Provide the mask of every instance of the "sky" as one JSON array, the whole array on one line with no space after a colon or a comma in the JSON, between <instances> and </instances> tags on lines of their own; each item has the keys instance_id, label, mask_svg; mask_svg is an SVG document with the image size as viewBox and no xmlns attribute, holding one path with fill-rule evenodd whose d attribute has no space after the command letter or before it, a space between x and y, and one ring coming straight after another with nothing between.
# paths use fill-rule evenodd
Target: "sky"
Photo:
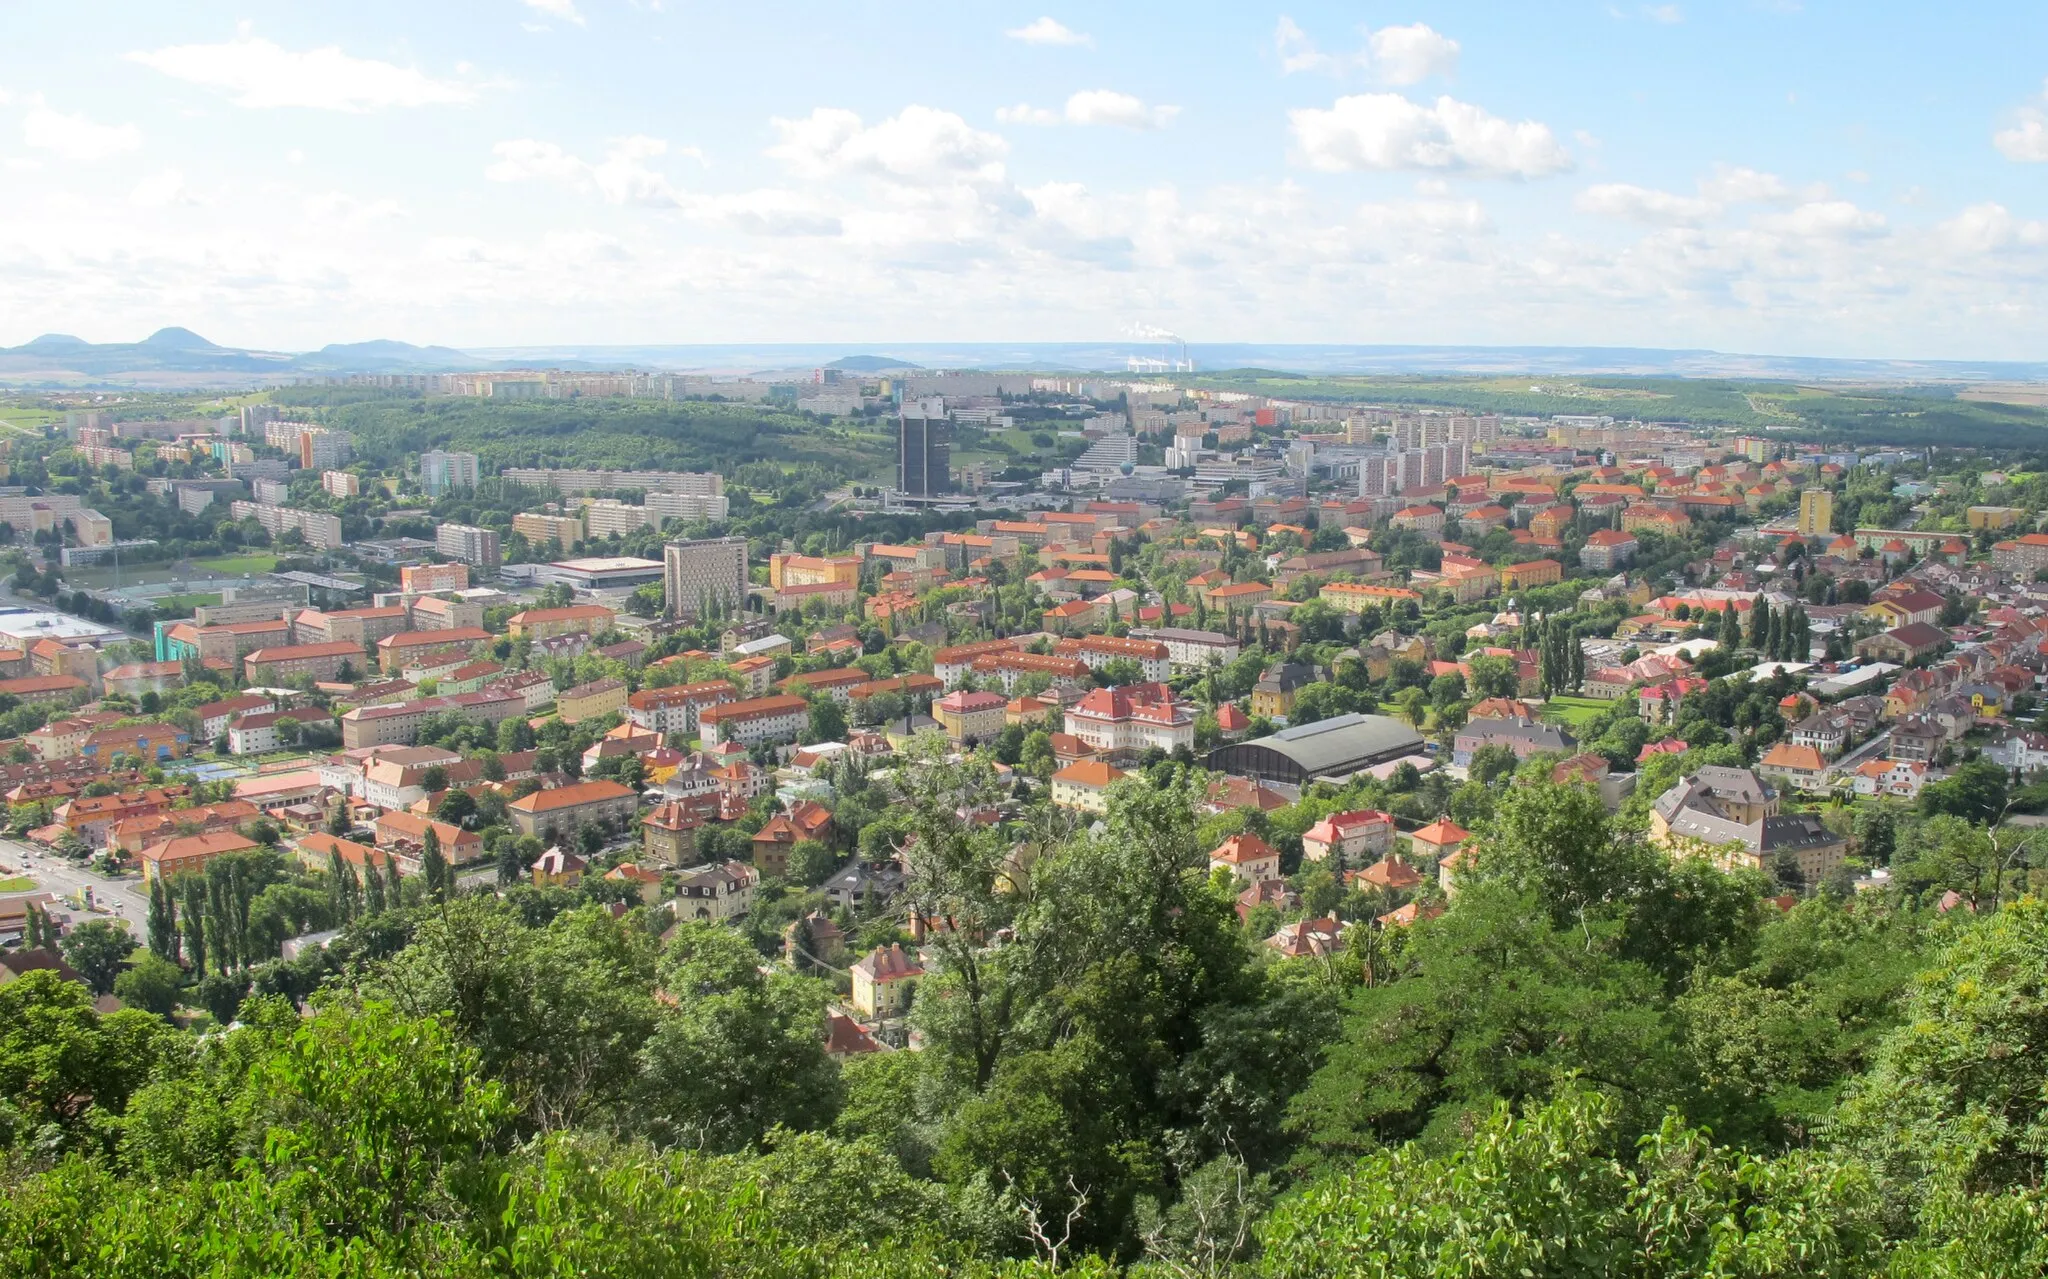
<instances>
[{"instance_id":1,"label":"sky","mask_svg":"<svg viewBox=\"0 0 2048 1279\"><path fill-rule=\"evenodd\" d=\"M1196 342L1660 346L1794 355L2039 360L2048 348L2048 6L1775 0L1218 4L696 3L683 0L353 0L350 5L0 1L0 345L51 332L125 342L177 323L224 344L291 351L378 337L459 346L680 342L1096 341L1171 332Z\"/></svg>"}]
</instances>

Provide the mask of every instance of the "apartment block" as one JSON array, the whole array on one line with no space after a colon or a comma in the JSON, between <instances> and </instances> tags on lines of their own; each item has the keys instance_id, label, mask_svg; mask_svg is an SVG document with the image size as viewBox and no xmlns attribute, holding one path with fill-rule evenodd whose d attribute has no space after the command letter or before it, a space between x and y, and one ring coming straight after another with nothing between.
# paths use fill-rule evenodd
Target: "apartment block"
<instances>
[{"instance_id":1,"label":"apartment block","mask_svg":"<svg viewBox=\"0 0 2048 1279\"><path fill-rule=\"evenodd\" d=\"M513 529L527 538L537 551L553 543L566 552L585 537L585 526L582 515L554 515L542 513L519 513L513 517Z\"/></svg>"},{"instance_id":2,"label":"apartment block","mask_svg":"<svg viewBox=\"0 0 2048 1279\"><path fill-rule=\"evenodd\" d=\"M502 565L501 536L494 530L459 524L443 524L436 529L436 548L438 553L466 564L480 568L494 575Z\"/></svg>"},{"instance_id":3,"label":"apartment block","mask_svg":"<svg viewBox=\"0 0 2048 1279\"><path fill-rule=\"evenodd\" d=\"M340 518L336 516L265 503L237 500L230 507L231 517L237 521L253 518L275 539L291 531L298 531L309 546L319 549L339 549L344 545Z\"/></svg>"},{"instance_id":4,"label":"apartment block","mask_svg":"<svg viewBox=\"0 0 2048 1279\"><path fill-rule=\"evenodd\" d=\"M672 616L695 618L714 603L733 609L746 599L748 541L743 537L681 540L669 543L664 548L664 586L666 611Z\"/></svg>"},{"instance_id":5,"label":"apartment block","mask_svg":"<svg viewBox=\"0 0 2048 1279\"><path fill-rule=\"evenodd\" d=\"M419 460L421 491L432 498L454 491L474 490L478 482L478 457L475 453L431 450L421 454Z\"/></svg>"},{"instance_id":6,"label":"apartment block","mask_svg":"<svg viewBox=\"0 0 2048 1279\"><path fill-rule=\"evenodd\" d=\"M543 491L572 496L588 493L638 490L649 493L662 492L694 496L715 497L723 495L723 477L715 473L573 469L505 468L499 474L504 481Z\"/></svg>"},{"instance_id":7,"label":"apartment block","mask_svg":"<svg viewBox=\"0 0 2048 1279\"><path fill-rule=\"evenodd\" d=\"M360 495L360 482L358 477L352 473L335 470L323 471L321 479L323 491L332 496L344 498Z\"/></svg>"}]
</instances>

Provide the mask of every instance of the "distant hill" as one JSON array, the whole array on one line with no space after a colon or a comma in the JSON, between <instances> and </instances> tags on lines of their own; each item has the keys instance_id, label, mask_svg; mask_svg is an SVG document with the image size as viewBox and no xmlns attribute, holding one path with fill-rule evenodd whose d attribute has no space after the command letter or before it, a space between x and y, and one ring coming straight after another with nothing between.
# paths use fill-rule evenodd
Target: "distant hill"
<instances>
[{"instance_id":1,"label":"distant hill","mask_svg":"<svg viewBox=\"0 0 2048 1279\"><path fill-rule=\"evenodd\" d=\"M0 348L0 381L77 381L111 380L145 383L159 379L176 382L215 380L246 381L300 374L415 373L479 370L506 367L445 346L421 346L389 340L331 344L311 353L297 354L220 346L187 328L165 327L135 343L90 343L68 334L46 334L18 347Z\"/></svg>"},{"instance_id":2,"label":"distant hill","mask_svg":"<svg viewBox=\"0 0 2048 1279\"><path fill-rule=\"evenodd\" d=\"M835 360L823 366L830 369L858 372L877 372L887 370L905 369L916 370L925 367L905 360L870 355L851 355Z\"/></svg>"}]
</instances>

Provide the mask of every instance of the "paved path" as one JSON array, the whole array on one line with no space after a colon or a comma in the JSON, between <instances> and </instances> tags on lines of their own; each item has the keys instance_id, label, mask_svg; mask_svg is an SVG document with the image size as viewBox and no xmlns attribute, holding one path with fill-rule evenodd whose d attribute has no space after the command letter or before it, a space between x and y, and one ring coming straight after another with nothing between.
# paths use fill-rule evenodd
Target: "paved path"
<instances>
[{"instance_id":1,"label":"paved path","mask_svg":"<svg viewBox=\"0 0 2048 1279\"><path fill-rule=\"evenodd\" d=\"M104 915L128 921L133 929L141 930L147 919L148 892L139 878L109 878L78 866L55 854L18 841L0 839L0 861L35 879L39 890L69 897L88 885L93 889L95 901Z\"/></svg>"}]
</instances>

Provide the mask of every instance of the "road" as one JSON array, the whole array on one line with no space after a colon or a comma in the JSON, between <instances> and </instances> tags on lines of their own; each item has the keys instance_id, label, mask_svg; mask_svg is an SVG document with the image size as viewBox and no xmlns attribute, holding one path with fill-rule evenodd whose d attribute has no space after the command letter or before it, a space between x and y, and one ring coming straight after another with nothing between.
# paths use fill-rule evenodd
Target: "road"
<instances>
[{"instance_id":1,"label":"road","mask_svg":"<svg viewBox=\"0 0 2048 1279\"><path fill-rule=\"evenodd\" d=\"M107 915L128 921L134 929L142 929L147 917L147 892L139 879L111 879L77 866L54 854L17 841L0 839L0 861L35 879L39 890L69 897L88 885L93 889L95 901Z\"/></svg>"}]
</instances>

